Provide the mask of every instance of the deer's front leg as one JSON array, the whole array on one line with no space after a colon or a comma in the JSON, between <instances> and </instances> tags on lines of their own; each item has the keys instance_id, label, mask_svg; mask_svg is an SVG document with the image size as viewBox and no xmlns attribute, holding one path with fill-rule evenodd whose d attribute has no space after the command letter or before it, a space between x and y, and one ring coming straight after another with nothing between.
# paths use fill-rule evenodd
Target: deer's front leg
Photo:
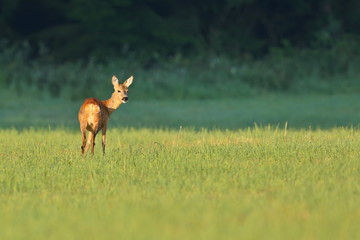
<instances>
[{"instance_id":1,"label":"deer's front leg","mask_svg":"<svg viewBox=\"0 0 360 240\"><path fill-rule=\"evenodd\" d=\"M104 126L102 130L102 144L103 154L105 154L105 150L106 140L106 126Z\"/></svg>"}]
</instances>

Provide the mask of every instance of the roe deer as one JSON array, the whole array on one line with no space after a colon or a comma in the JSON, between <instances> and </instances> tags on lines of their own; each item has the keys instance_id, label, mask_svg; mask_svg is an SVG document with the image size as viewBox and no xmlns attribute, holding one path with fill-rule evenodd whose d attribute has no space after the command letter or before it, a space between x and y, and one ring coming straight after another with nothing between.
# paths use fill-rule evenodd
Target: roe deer
<instances>
[{"instance_id":1,"label":"roe deer","mask_svg":"<svg viewBox=\"0 0 360 240\"><path fill-rule=\"evenodd\" d=\"M90 146L91 146L91 153L94 154L95 138L98 132L102 129L102 144L103 154L105 154L106 134L107 126L111 113L115 111L122 103L126 103L128 99L128 87L132 84L133 80L133 76L129 77L123 84L120 84L115 74L112 78L112 83L114 87L114 92L109 100L102 101L96 98L88 98L84 100L84 102L80 108L78 115L80 126L80 130L82 134L82 141L81 150L82 154L87 153ZM89 140L88 144L86 144L86 131L89 131Z\"/></svg>"}]
</instances>

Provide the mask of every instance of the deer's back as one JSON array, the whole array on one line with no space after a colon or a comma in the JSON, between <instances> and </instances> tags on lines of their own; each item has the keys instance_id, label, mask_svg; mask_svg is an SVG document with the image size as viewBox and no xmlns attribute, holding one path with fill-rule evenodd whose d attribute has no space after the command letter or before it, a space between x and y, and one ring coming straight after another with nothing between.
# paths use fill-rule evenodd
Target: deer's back
<instances>
[{"instance_id":1,"label":"deer's back","mask_svg":"<svg viewBox=\"0 0 360 240\"><path fill-rule=\"evenodd\" d=\"M84 102L80 108L78 116L79 120L81 126L91 131L96 131L100 130L103 126L107 124L108 118L108 113L106 108L104 104L99 99L95 98L88 98L84 100Z\"/></svg>"}]
</instances>

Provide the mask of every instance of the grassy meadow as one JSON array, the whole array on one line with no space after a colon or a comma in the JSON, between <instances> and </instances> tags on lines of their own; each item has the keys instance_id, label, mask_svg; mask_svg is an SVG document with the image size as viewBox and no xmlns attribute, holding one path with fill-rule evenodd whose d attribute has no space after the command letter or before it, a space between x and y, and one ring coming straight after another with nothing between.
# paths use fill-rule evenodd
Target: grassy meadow
<instances>
[{"instance_id":1,"label":"grassy meadow","mask_svg":"<svg viewBox=\"0 0 360 240\"><path fill-rule=\"evenodd\" d=\"M119 108L110 119L107 137L107 153L103 157L101 153L101 137L97 138L94 156L80 157L81 138L78 128L76 115L81 102L58 100L29 101L25 98L1 102L0 118L0 239L253 239L356 239L360 237L358 222L360 218L360 132L358 126L360 116L359 95L312 95L306 96L264 95L256 98L170 101L132 101Z\"/></svg>"}]
</instances>

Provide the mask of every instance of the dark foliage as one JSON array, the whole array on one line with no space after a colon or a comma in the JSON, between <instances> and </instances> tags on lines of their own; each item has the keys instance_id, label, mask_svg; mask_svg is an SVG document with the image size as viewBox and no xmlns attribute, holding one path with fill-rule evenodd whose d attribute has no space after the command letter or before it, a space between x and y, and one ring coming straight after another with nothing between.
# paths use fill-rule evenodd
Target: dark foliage
<instances>
[{"instance_id":1,"label":"dark foliage","mask_svg":"<svg viewBox=\"0 0 360 240\"><path fill-rule=\"evenodd\" d=\"M360 2L355 0L342 1L338 0L225 0L210 0L206 1L194 0L175 0L171 1L161 0L78 0L3 0L0 4L0 36L13 42L20 42L27 40L32 46L39 46L39 41L51 50L45 55L60 60L83 58L89 56L106 57L110 55L124 56L135 53L139 56L153 57L158 55L163 56L170 56L178 53L194 55L208 53L229 55L235 57L249 57L254 58L267 54L271 48L286 45L297 47L308 47L315 44L325 46L338 37L360 34ZM34 51L34 58L40 51Z\"/></svg>"}]
</instances>

